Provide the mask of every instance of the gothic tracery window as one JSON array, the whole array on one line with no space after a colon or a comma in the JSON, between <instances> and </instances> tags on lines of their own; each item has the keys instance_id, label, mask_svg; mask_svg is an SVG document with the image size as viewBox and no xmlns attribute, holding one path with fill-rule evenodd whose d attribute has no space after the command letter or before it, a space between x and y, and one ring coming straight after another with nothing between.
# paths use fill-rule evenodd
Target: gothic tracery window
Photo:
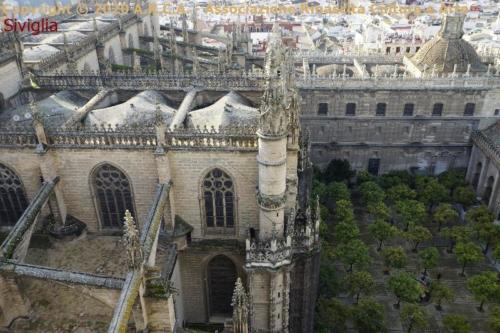
<instances>
[{"instance_id":1,"label":"gothic tracery window","mask_svg":"<svg viewBox=\"0 0 500 333\"><path fill-rule=\"evenodd\" d=\"M95 171L93 179L93 184L95 192L98 210L101 218L101 224L103 228L121 228L126 210L129 210L134 217L135 215L131 187L128 179L124 173L112 165L104 164Z\"/></svg>"},{"instance_id":2,"label":"gothic tracery window","mask_svg":"<svg viewBox=\"0 0 500 333\"><path fill-rule=\"evenodd\" d=\"M234 228L235 212L234 184L231 178L223 171L217 168L210 171L204 178L202 186L204 202L206 226L210 228Z\"/></svg>"},{"instance_id":3,"label":"gothic tracery window","mask_svg":"<svg viewBox=\"0 0 500 333\"><path fill-rule=\"evenodd\" d=\"M0 163L0 226L13 226L22 215L28 204L22 184L18 176L10 169L4 165Z\"/></svg>"}]
</instances>

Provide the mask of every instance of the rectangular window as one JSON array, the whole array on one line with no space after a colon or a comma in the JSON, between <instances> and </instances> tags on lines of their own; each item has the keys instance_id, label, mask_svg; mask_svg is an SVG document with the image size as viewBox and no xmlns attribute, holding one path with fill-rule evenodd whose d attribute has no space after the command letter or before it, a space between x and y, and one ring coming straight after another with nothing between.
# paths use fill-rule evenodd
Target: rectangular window
<instances>
[{"instance_id":1,"label":"rectangular window","mask_svg":"<svg viewBox=\"0 0 500 333\"><path fill-rule=\"evenodd\" d=\"M403 116L413 116L414 108L414 104L412 103L407 103L404 105L404 109Z\"/></svg>"},{"instance_id":2,"label":"rectangular window","mask_svg":"<svg viewBox=\"0 0 500 333\"><path fill-rule=\"evenodd\" d=\"M355 116L356 110L356 104L354 103L348 103L346 104L346 108L345 115L348 116Z\"/></svg>"},{"instance_id":3,"label":"rectangular window","mask_svg":"<svg viewBox=\"0 0 500 333\"><path fill-rule=\"evenodd\" d=\"M409 47L406 48L406 53L410 53L411 52L411 48Z\"/></svg>"},{"instance_id":4,"label":"rectangular window","mask_svg":"<svg viewBox=\"0 0 500 333\"><path fill-rule=\"evenodd\" d=\"M400 47L396 47L396 53L399 54L400 52Z\"/></svg>"},{"instance_id":5,"label":"rectangular window","mask_svg":"<svg viewBox=\"0 0 500 333\"><path fill-rule=\"evenodd\" d=\"M386 54L390 54L390 52L391 48L389 47L387 47L386 50Z\"/></svg>"},{"instance_id":6,"label":"rectangular window","mask_svg":"<svg viewBox=\"0 0 500 333\"><path fill-rule=\"evenodd\" d=\"M373 175L378 175L379 172L380 160L379 158L370 158L368 162L368 172Z\"/></svg>"},{"instance_id":7,"label":"rectangular window","mask_svg":"<svg viewBox=\"0 0 500 333\"><path fill-rule=\"evenodd\" d=\"M475 107L475 103L468 103L465 105L464 112L464 116L472 116L474 115Z\"/></svg>"},{"instance_id":8,"label":"rectangular window","mask_svg":"<svg viewBox=\"0 0 500 333\"><path fill-rule=\"evenodd\" d=\"M443 108L443 104L441 103L435 103L433 107L432 114L432 116L442 116Z\"/></svg>"},{"instance_id":9,"label":"rectangular window","mask_svg":"<svg viewBox=\"0 0 500 333\"><path fill-rule=\"evenodd\" d=\"M378 103L377 105L376 112L376 116L385 116L386 112L386 103Z\"/></svg>"},{"instance_id":10,"label":"rectangular window","mask_svg":"<svg viewBox=\"0 0 500 333\"><path fill-rule=\"evenodd\" d=\"M495 109L494 114L495 116L499 116L500 114L500 109Z\"/></svg>"},{"instance_id":11,"label":"rectangular window","mask_svg":"<svg viewBox=\"0 0 500 333\"><path fill-rule=\"evenodd\" d=\"M318 109L317 114L320 115L327 115L328 113L328 104L326 103L319 103L318 105Z\"/></svg>"}]
</instances>

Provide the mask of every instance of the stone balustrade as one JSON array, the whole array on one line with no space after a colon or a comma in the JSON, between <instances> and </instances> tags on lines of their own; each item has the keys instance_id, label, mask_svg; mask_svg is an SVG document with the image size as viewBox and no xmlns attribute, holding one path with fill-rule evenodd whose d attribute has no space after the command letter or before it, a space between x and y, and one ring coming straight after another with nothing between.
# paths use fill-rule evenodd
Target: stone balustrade
<instances>
[{"instance_id":1,"label":"stone balustrade","mask_svg":"<svg viewBox=\"0 0 500 333\"><path fill-rule=\"evenodd\" d=\"M159 90L183 90L196 87L211 90L262 90L264 87L264 74L252 72L234 74L230 73L220 74L213 72L206 72L201 75L195 75L185 74L175 75L165 72L129 72L100 74L92 71L88 72L56 72L52 74L44 74L38 73L35 80L39 86L46 89L61 90L94 90L98 87L105 87L115 89L146 90L150 89Z\"/></svg>"},{"instance_id":2,"label":"stone balustrade","mask_svg":"<svg viewBox=\"0 0 500 333\"><path fill-rule=\"evenodd\" d=\"M253 267L276 268L290 264L292 257L292 238L289 236L284 239L279 239L274 236L267 240L246 240L246 266L249 268Z\"/></svg>"},{"instance_id":3,"label":"stone balustrade","mask_svg":"<svg viewBox=\"0 0 500 333\"><path fill-rule=\"evenodd\" d=\"M147 149L155 149L158 144L155 128L152 124L141 126L107 126L87 128L78 128L74 127L64 128L48 128L46 132L48 146L54 148L84 148ZM243 126L236 125L217 128L199 127L186 129L174 127L165 131L165 148L172 150L194 149L211 150L257 151L258 147L257 130L256 126ZM12 129L0 128L0 147L30 147L35 148L37 144L36 136L32 128L28 127Z\"/></svg>"},{"instance_id":4,"label":"stone balustrade","mask_svg":"<svg viewBox=\"0 0 500 333\"><path fill-rule=\"evenodd\" d=\"M264 89L266 77L261 71L216 73L208 71L198 75L186 74L174 75L165 71L155 72L134 72L106 73L100 74L93 71L78 72L57 72L52 74L38 73L35 79L37 84L42 88L60 90L94 90L98 87L106 87L112 89L143 90L186 90L194 88L202 88L206 90L227 91L231 90L240 91L258 91ZM349 77L340 72L329 76L307 75L296 75L295 81L298 88L303 89L352 89L359 90L374 89L403 90L414 89L480 89L496 87L500 87L500 76L492 75L453 74L441 75L427 75L421 78L416 78L405 74L385 76L377 75L366 75L362 77Z\"/></svg>"},{"instance_id":5,"label":"stone balustrade","mask_svg":"<svg viewBox=\"0 0 500 333\"><path fill-rule=\"evenodd\" d=\"M16 127L12 128L6 128L0 129L0 146L7 147L11 146L14 147L36 147L37 143L36 135L35 134L34 129L30 128L21 128Z\"/></svg>"}]
</instances>

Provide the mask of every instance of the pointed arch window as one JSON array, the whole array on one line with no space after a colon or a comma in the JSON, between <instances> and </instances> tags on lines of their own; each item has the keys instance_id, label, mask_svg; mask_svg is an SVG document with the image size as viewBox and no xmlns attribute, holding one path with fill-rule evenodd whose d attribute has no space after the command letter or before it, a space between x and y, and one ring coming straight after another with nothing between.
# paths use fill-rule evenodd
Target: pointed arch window
<instances>
[{"instance_id":1,"label":"pointed arch window","mask_svg":"<svg viewBox=\"0 0 500 333\"><path fill-rule=\"evenodd\" d=\"M21 182L18 176L11 169L0 163L0 226L13 226L22 215L24 211L28 206L28 202Z\"/></svg>"},{"instance_id":2,"label":"pointed arch window","mask_svg":"<svg viewBox=\"0 0 500 333\"><path fill-rule=\"evenodd\" d=\"M235 204L234 185L230 175L217 168L210 171L204 178L202 188L203 192L204 206L205 220L207 228L234 228L235 222Z\"/></svg>"},{"instance_id":3,"label":"pointed arch window","mask_svg":"<svg viewBox=\"0 0 500 333\"><path fill-rule=\"evenodd\" d=\"M106 229L113 228L121 228L126 210L129 210L135 218L135 214L130 183L130 182L124 173L117 168L108 164L104 164L97 169L94 173L93 180L94 192L96 196L97 207L102 227Z\"/></svg>"}]
</instances>

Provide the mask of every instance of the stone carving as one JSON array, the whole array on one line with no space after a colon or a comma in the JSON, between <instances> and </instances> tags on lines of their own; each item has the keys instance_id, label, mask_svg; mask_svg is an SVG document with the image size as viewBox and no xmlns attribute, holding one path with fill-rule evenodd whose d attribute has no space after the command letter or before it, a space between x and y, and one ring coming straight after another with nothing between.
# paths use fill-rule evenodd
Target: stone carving
<instances>
[{"instance_id":1,"label":"stone carving","mask_svg":"<svg viewBox=\"0 0 500 333\"><path fill-rule=\"evenodd\" d=\"M124 223L124 232L122 240L124 244L126 249L129 268L134 269L139 269L141 265L143 260L142 255L142 249L140 243L139 231L138 230L135 222L129 210L126 210L125 214Z\"/></svg>"},{"instance_id":2,"label":"stone carving","mask_svg":"<svg viewBox=\"0 0 500 333\"><path fill-rule=\"evenodd\" d=\"M286 197L284 193L280 195L276 196L271 196L263 194L259 191L257 195L257 199L259 206L260 206L267 209L276 209L284 207L286 201Z\"/></svg>"},{"instance_id":3,"label":"stone carving","mask_svg":"<svg viewBox=\"0 0 500 333\"><path fill-rule=\"evenodd\" d=\"M231 304L233 308L233 333L248 333L249 331L248 325L249 305L249 300L247 294L239 276L236 282Z\"/></svg>"}]
</instances>

